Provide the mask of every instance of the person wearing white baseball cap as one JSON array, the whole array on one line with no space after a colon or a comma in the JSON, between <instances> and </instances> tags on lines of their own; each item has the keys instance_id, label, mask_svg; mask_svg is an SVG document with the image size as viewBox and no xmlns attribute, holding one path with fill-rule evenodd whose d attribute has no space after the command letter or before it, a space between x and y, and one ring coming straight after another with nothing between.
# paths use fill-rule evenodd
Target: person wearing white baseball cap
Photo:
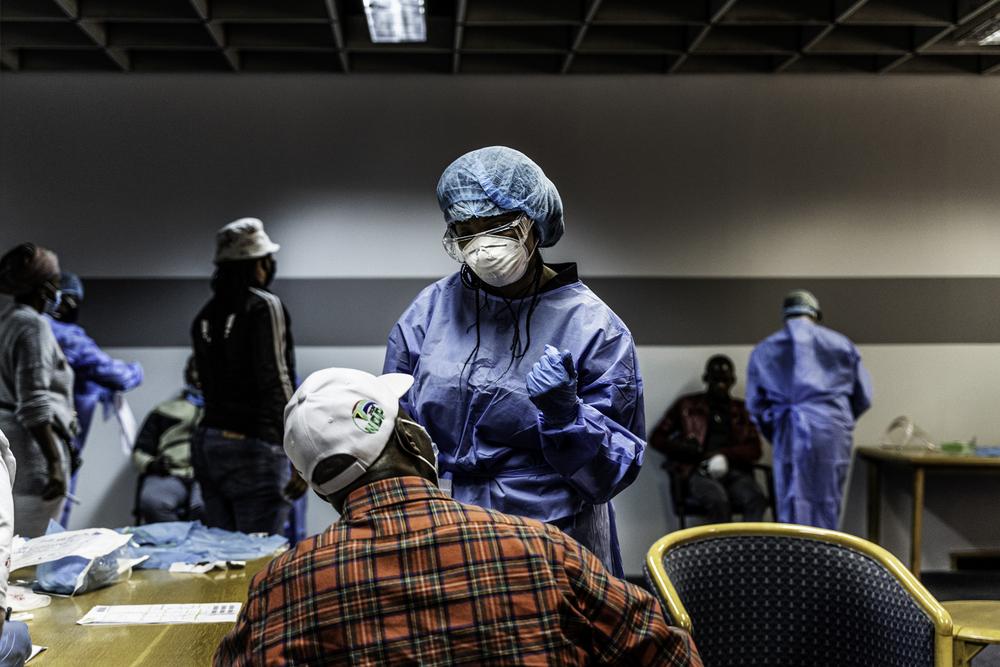
<instances>
[{"instance_id":1,"label":"person wearing white baseball cap","mask_svg":"<svg viewBox=\"0 0 1000 667\"><path fill-rule=\"evenodd\" d=\"M592 553L556 527L454 501L437 486L436 449L424 427L412 420L398 402L414 382L410 375L391 373L377 377L359 370L331 368L314 373L303 382L285 409L285 451L313 489L342 514L338 522L273 560L251 583L247 600L232 631L222 641L213 659L216 667L304 664L500 664L531 662L572 665L585 664L702 665L688 634L669 626L657 601L647 592L612 576Z\"/></svg>"},{"instance_id":2,"label":"person wearing white baseball cap","mask_svg":"<svg viewBox=\"0 0 1000 667\"><path fill-rule=\"evenodd\" d=\"M269 238L258 218L242 218L224 226L217 232L216 270L212 280L213 296L201 310L192 324L193 350L203 389L205 414L192 442L192 467L203 494L204 520L207 526L247 532L281 533L293 501L303 495L307 489L305 482L293 474L281 446L283 427L282 411L292 394L295 381L295 362L289 315L278 297L267 289L277 271L274 254L280 247Z\"/></svg>"},{"instance_id":3,"label":"person wearing white baseball cap","mask_svg":"<svg viewBox=\"0 0 1000 667\"><path fill-rule=\"evenodd\" d=\"M284 449L297 471L322 498L329 499L340 512L343 500L350 491L388 476L396 477L407 464L421 475L438 483L436 449L423 427L400 415L399 400L413 384L413 376L393 373L376 377L359 370L332 368L311 374L286 406ZM383 458L383 454L394 434L400 444L399 452L391 451ZM398 453L409 455L413 460L399 458Z\"/></svg>"}]
</instances>

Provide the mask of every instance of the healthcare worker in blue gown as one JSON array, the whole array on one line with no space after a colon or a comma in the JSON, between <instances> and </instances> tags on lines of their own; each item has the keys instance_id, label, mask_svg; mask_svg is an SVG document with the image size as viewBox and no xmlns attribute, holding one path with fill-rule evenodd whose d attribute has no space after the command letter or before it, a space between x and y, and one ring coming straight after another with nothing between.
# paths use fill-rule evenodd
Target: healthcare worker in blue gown
<instances>
[{"instance_id":1,"label":"healthcare worker in blue gown","mask_svg":"<svg viewBox=\"0 0 1000 667\"><path fill-rule=\"evenodd\" d=\"M844 486L851 456L853 431L856 420L871 406L872 392L871 379L854 344L845 336L819 324L822 315L818 300L806 290L795 290L787 295L783 304L784 328L761 342L751 353L747 377L746 406L764 435L772 444L777 514L780 522L836 529Z\"/></svg>"},{"instance_id":2,"label":"healthcare worker in blue gown","mask_svg":"<svg viewBox=\"0 0 1000 667\"><path fill-rule=\"evenodd\" d=\"M82 454L98 404L103 404L106 416L113 406L116 393L131 391L143 382L143 370L139 362L128 362L113 358L103 351L78 323L80 309L84 299L84 288L82 280L75 273L63 272L60 279L61 298L50 318L51 328L56 339L74 373L74 403L80 428L72 443L71 476L69 487L70 494L75 494ZM64 527L68 527L72 504L66 502L60 522Z\"/></svg>"},{"instance_id":3,"label":"healthcare worker in blue gown","mask_svg":"<svg viewBox=\"0 0 1000 667\"><path fill-rule=\"evenodd\" d=\"M642 383L631 333L611 309L578 279L576 264L544 264L538 248L553 246L564 233L563 210L559 192L538 166L518 150L497 146L471 151L448 166L437 185L437 197L446 221L445 250L462 268L424 289L399 319L389 336L384 372L412 373L416 382L401 403L429 432L440 450L439 467L443 479L451 481L455 499L491 509L544 521L559 527L594 552L614 574L623 574L611 500L634 480L642 464L645 445Z\"/></svg>"}]
</instances>

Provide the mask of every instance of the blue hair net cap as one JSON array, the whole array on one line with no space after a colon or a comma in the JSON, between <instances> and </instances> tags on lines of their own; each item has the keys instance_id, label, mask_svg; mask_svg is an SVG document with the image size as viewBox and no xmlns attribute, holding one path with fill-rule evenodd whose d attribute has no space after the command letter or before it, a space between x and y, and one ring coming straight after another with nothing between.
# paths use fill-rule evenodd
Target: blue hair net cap
<instances>
[{"instance_id":1,"label":"blue hair net cap","mask_svg":"<svg viewBox=\"0 0 1000 667\"><path fill-rule=\"evenodd\" d=\"M82 301L84 297L84 289L82 281L77 274L70 272L62 272L60 278L60 289L64 294L75 296L78 301Z\"/></svg>"},{"instance_id":2,"label":"blue hair net cap","mask_svg":"<svg viewBox=\"0 0 1000 667\"><path fill-rule=\"evenodd\" d=\"M561 238L564 230L563 208L560 196L555 186L545 175L541 168L523 153L504 146L493 146L472 151L460 157L446 168L437 185L437 198L448 225L473 218L497 216L514 210L523 211L535 224L542 248L552 246Z\"/></svg>"}]
</instances>

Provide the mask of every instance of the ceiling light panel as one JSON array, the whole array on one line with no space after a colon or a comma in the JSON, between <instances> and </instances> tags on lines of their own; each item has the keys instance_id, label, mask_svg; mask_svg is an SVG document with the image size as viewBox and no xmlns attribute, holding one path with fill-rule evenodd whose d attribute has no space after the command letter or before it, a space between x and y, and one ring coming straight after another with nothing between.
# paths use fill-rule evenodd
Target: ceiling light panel
<instances>
[{"instance_id":1,"label":"ceiling light panel","mask_svg":"<svg viewBox=\"0 0 1000 667\"><path fill-rule=\"evenodd\" d=\"M363 0L365 13L372 43L426 42L427 34L424 0Z\"/></svg>"}]
</instances>

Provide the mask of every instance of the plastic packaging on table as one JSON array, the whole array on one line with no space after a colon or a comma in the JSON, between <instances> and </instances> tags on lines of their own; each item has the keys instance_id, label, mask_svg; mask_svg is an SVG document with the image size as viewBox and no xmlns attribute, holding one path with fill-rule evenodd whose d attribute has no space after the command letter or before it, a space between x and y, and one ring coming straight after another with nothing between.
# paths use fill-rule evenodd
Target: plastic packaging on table
<instances>
[{"instance_id":1,"label":"plastic packaging on table","mask_svg":"<svg viewBox=\"0 0 1000 667\"><path fill-rule=\"evenodd\" d=\"M36 589L59 595L74 595L102 588L129 579L135 561L125 559L125 548L123 547L103 556L92 559L80 556L71 556L38 565L36 571ZM57 522L50 521L46 534L60 533L65 531Z\"/></svg>"},{"instance_id":2,"label":"plastic packaging on table","mask_svg":"<svg viewBox=\"0 0 1000 667\"><path fill-rule=\"evenodd\" d=\"M886 448L914 451L939 451L939 447L931 438L929 434L918 426L908 416L899 416L891 422L881 440L880 445Z\"/></svg>"}]
</instances>

